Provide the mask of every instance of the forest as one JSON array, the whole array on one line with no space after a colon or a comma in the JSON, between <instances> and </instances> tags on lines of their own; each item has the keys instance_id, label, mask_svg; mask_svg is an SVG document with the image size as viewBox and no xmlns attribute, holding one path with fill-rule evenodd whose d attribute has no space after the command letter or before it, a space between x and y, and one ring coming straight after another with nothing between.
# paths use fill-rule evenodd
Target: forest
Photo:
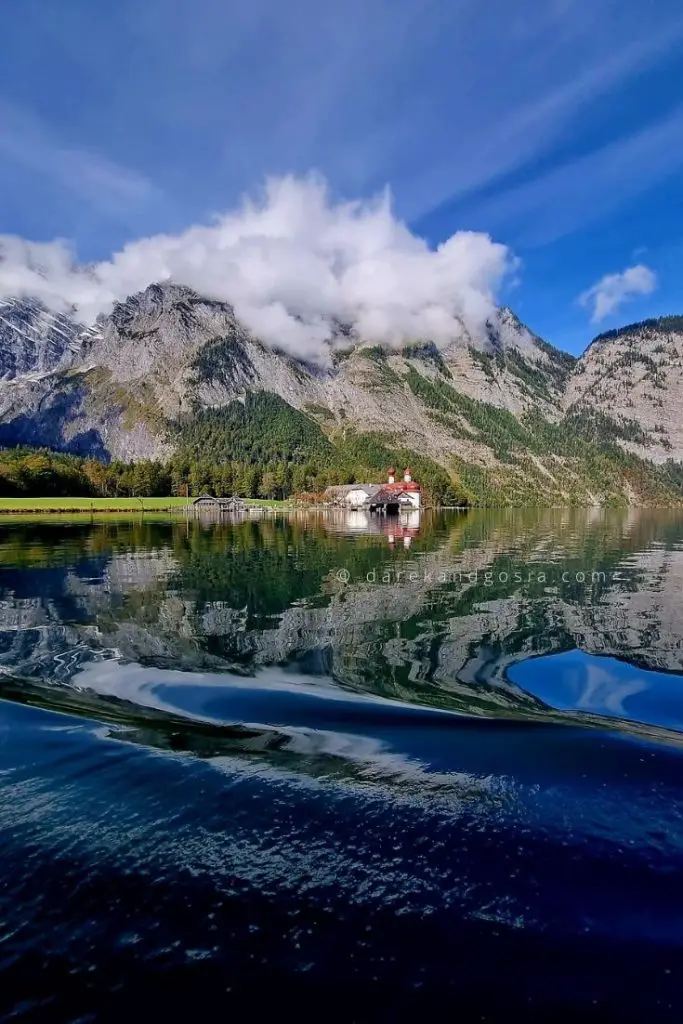
<instances>
[{"instance_id":1,"label":"forest","mask_svg":"<svg viewBox=\"0 0 683 1024\"><path fill-rule=\"evenodd\" d=\"M145 460L129 463L114 460L109 463L50 450L21 447L0 449L0 497L64 497L73 496L121 497L196 496L205 492L220 496L238 495L247 498L284 499L301 494L318 495L331 484L382 481L389 465L410 466L423 488L426 501L433 504L453 504L463 501L447 471L431 459L410 450L388 444L385 438L347 430L332 443L309 416L299 412L273 394L257 393L223 408L204 410L176 428L172 439L177 450L168 462Z\"/></svg>"},{"instance_id":2,"label":"forest","mask_svg":"<svg viewBox=\"0 0 683 1024\"><path fill-rule=\"evenodd\" d=\"M561 459L561 480L571 471L572 501L583 502L592 491L600 491L608 502L624 503L624 481L645 499L655 504L679 499L683 489L680 466L672 462L660 468L625 451L616 444L617 438L648 443L639 425L631 421L616 422L604 413L573 412L561 425L548 422L536 411L518 419L506 410L475 401L455 391L442 378L425 379L411 371L406 381L430 410L430 414L456 437L474 438L492 451L498 462L486 470L453 455L450 472L434 460L393 442L389 435L359 432L347 426L326 435L313 416L297 410L275 394L257 391L224 407L199 410L171 428L174 453L169 461L106 462L48 450L23 447L0 449L0 497L194 497L204 493L260 499L287 499L297 495L320 496L327 486L336 484L382 482L389 464L401 469L409 465L423 489L425 504L437 505L542 504L565 499L534 459Z\"/></svg>"}]
</instances>

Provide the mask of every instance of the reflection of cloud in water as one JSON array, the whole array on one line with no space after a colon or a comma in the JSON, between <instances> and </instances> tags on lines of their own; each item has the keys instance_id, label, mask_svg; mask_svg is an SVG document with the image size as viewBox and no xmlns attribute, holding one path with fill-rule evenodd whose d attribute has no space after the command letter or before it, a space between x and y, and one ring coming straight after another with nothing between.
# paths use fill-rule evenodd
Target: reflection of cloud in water
<instances>
[{"instance_id":1,"label":"reflection of cloud in water","mask_svg":"<svg viewBox=\"0 0 683 1024\"><path fill-rule=\"evenodd\" d=\"M626 699L647 689L649 683L642 677L628 680L615 678L614 673L595 661L587 661L571 670L575 680L576 692L574 707L579 710L591 711L628 717L624 704Z\"/></svg>"},{"instance_id":2,"label":"reflection of cloud in water","mask_svg":"<svg viewBox=\"0 0 683 1024\"><path fill-rule=\"evenodd\" d=\"M589 713L681 731L683 727L683 676L653 671L608 657L597 657L579 650L546 656L519 663L508 668L508 676L517 686L539 698L551 707L559 710Z\"/></svg>"},{"instance_id":3,"label":"reflection of cloud in water","mask_svg":"<svg viewBox=\"0 0 683 1024\"><path fill-rule=\"evenodd\" d=\"M348 702L352 699L354 705L369 705L385 708L393 706L389 702L370 694L350 694L336 686L331 678L307 677L273 666L259 670L255 676L243 677L227 673L208 673L150 668L136 664L122 664L114 659L86 666L71 682L73 686L120 698L136 704L174 713L188 708L180 709L169 697L174 688L192 687L221 690L227 693L243 691L273 691L306 695L328 701ZM426 712L416 704L413 708L421 713L445 715L451 712ZM207 721L222 721L214 716L202 713L198 716ZM196 717L196 708L190 713ZM402 704L407 709L412 705Z\"/></svg>"}]
</instances>

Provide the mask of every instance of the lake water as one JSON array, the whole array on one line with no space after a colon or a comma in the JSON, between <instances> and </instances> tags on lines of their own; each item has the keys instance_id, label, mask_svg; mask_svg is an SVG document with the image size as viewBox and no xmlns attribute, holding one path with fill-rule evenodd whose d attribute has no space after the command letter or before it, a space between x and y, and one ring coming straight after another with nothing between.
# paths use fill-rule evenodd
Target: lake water
<instances>
[{"instance_id":1,"label":"lake water","mask_svg":"<svg viewBox=\"0 0 683 1024\"><path fill-rule=\"evenodd\" d=\"M307 514L215 523L173 517L130 520L0 520L0 1015L5 1019L52 1021L111 1020L145 1011L166 1019L200 1019L227 1006L260 1021L274 1012L324 1020L412 1020L429 1011L459 1020L560 1019L682 1020L683 994L683 515L672 512L549 510L419 514L388 521L358 513Z\"/></svg>"}]
</instances>

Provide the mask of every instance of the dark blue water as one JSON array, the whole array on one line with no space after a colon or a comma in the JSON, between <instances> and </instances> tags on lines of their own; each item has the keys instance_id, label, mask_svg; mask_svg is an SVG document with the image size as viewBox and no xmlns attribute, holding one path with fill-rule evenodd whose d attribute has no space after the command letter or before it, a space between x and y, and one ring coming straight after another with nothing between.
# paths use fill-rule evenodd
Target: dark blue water
<instances>
[{"instance_id":1,"label":"dark blue water","mask_svg":"<svg viewBox=\"0 0 683 1024\"><path fill-rule=\"evenodd\" d=\"M683 574L676 522L648 518L639 534L627 518L585 524L578 512L574 521L473 519L428 523L414 550L396 556L377 538L275 523L185 529L183 524L60 527L3 526L0 652L0 1010L5 1020L117 1020L124 1014L180 1020L229 1013L351 1021L412 1019L429 1012L460 1020L558 1019L680 1020L683 1009L683 682L678 664L683 628L670 601ZM580 590L508 583L491 593L478 583L376 589L361 580L370 565L395 565L396 559L500 566L524 562L543 544L549 565L576 566L584 552L627 582ZM336 587L329 575L339 563L353 565L357 579ZM668 574L644 572L661 550Z\"/></svg>"}]
</instances>

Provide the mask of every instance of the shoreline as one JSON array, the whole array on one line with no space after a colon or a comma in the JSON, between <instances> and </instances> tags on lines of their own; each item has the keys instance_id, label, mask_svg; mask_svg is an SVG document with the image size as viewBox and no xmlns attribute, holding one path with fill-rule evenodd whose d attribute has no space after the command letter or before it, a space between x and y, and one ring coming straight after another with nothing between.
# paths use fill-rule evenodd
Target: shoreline
<instances>
[{"instance_id":1,"label":"shoreline","mask_svg":"<svg viewBox=\"0 0 683 1024\"><path fill-rule=\"evenodd\" d=\"M0 515L53 515L134 514L164 513L168 514L192 512L194 507L184 498L159 498L129 499L89 498L0 498ZM292 508L288 503L282 502L253 500L248 502L249 507L255 510L272 510Z\"/></svg>"},{"instance_id":2,"label":"shoreline","mask_svg":"<svg viewBox=\"0 0 683 1024\"><path fill-rule=\"evenodd\" d=\"M214 520L223 516L248 513L301 512L313 513L346 511L338 506L322 505L304 505L286 501L247 499L248 506L243 513L234 512L212 515L211 511L198 511L184 498L180 499L172 498L112 499L0 498L0 518L16 516L70 516L161 515L189 515L195 519ZM516 505L424 506L422 511L441 511L464 512L477 510L544 509L580 508L589 509L623 509L647 507L665 509L681 509L681 504L673 504L646 506L636 505L535 505Z\"/></svg>"}]
</instances>

